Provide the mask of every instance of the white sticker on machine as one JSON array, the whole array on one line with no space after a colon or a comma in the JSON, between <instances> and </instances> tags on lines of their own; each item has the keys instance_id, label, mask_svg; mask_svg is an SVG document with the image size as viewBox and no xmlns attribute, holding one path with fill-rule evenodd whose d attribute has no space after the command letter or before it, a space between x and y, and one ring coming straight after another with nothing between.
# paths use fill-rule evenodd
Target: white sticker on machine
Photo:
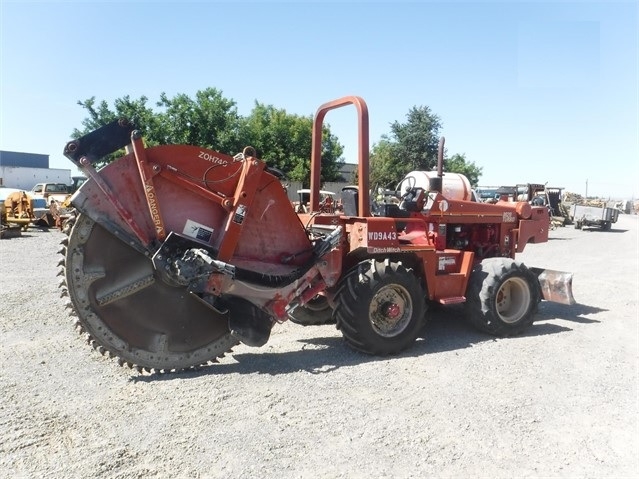
<instances>
[{"instance_id":1,"label":"white sticker on machine","mask_svg":"<svg viewBox=\"0 0 639 479\"><path fill-rule=\"evenodd\" d=\"M447 266L456 264L456 260L454 256L440 256L438 259L438 269L439 271L443 271L445 270Z\"/></svg>"},{"instance_id":2,"label":"white sticker on machine","mask_svg":"<svg viewBox=\"0 0 639 479\"><path fill-rule=\"evenodd\" d=\"M511 212L504 212L503 215L502 221L505 223L512 223L516 222L517 217L516 217L515 213Z\"/></svg>"},{"instance_id":3,"label":"white sticker on machine","mask_svg":"<svg viewBox=\"0 0 639 479\"><path fill-rule=\"evenodd\" d=\"M187 236L206 243L210 243L213 235L214 229L189 219L186 223L182 233Z\"/></svg>"}]
</instances>

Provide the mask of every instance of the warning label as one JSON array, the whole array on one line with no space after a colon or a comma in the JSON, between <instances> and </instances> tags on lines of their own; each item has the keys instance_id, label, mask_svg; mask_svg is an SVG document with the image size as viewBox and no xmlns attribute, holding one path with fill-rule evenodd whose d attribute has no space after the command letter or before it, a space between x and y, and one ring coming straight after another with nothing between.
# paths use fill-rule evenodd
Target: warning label
<instances>
[{"instance_id":1,"label":"warning label","mask_svg":"<svg viewBox=\"0 0 639 479\"><path fill-rule=\"evenodd\" d=\"M187 220L184 228L182 233L187 236L206 243L210 243L213 236L214 229L202 224L196 222L192 220Z\"/></svg>"}]
</instances>

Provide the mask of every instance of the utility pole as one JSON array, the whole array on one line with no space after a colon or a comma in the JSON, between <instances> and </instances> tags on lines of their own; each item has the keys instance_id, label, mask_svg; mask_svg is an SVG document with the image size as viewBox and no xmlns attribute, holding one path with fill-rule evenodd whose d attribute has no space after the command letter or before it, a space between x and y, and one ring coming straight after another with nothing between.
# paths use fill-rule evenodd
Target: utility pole
<instances>
[{"instance_id":1,"label":"utility pole","mask_svg":"<svg viewBox=\"0 0 639 479\"><path fill-rule=\"evenodd\" d=\"M587 201L588 197L588 179L586 179L586 187L585 198Z\"/></svg>"}]
</instances>

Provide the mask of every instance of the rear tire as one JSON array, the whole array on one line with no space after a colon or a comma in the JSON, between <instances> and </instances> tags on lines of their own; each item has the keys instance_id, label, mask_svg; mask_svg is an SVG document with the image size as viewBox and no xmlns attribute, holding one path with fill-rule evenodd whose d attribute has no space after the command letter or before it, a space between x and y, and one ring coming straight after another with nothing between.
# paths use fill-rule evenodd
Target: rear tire
<instances>
[{"instance_id":1,"label":"rear tire","mask_svg":"<svg viewBox=\"0 0 639 479\"><path fill-rule=\"evenodd\" d=\"M341 281L337 292L333 316L347 343L353 348L364 353L376 355L386 355L395 354L411 346L416 340L424 325L426 308L424 291L418 278L400 262L382 261L369 259L359 263L356 267L349 271Z\"/></svg>"},{"instance_id":2,"label":"rear tire","mask_svg":"<svg viewBox=\"0 0 639 479\"><path fill-rule=\"evenodd\" d=\"M489 258L484 260L473 269L469 282L465 306L466 314L472 325L481 331L498 336L512 336L520 333L532 324L541 297L540 288L536 277L524 264L516 262L509 258Z\"/></svg>"},{"instance_id":3,"label":"rear tire","mask_svg":"<svg viewBox=\"0 0 639 479\"><path fill-rule=\"evenodd\" d=\"M326 297L321 295L318 295L303 306L299 306L294 309L293 313L289 314L289 318L293 322L304 326L319 325L334 323L333 312Z\"/></svg>"}]
</instances>

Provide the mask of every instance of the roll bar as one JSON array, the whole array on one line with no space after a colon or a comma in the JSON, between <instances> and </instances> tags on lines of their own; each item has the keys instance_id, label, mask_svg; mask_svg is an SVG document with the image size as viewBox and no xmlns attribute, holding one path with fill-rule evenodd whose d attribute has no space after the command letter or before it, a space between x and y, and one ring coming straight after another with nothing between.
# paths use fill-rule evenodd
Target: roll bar
<instances>
[{"instance_id":1,"label":"roll bar","mask_svg":"<svg viewBox=\"0 0 639 479\"><path fill-rule=\"evenodd\" d=\"M323 104L318 109L315 115L312 133L311 175L310 188L310 208L311 212L319 211L321 160L323 119L328 111L352 104L357 108L358 116L358 216L365 217L370 217L369 186L369 123L368 108L364 100L358 96L347 96Z\"/></svg>"}]
</instances>

